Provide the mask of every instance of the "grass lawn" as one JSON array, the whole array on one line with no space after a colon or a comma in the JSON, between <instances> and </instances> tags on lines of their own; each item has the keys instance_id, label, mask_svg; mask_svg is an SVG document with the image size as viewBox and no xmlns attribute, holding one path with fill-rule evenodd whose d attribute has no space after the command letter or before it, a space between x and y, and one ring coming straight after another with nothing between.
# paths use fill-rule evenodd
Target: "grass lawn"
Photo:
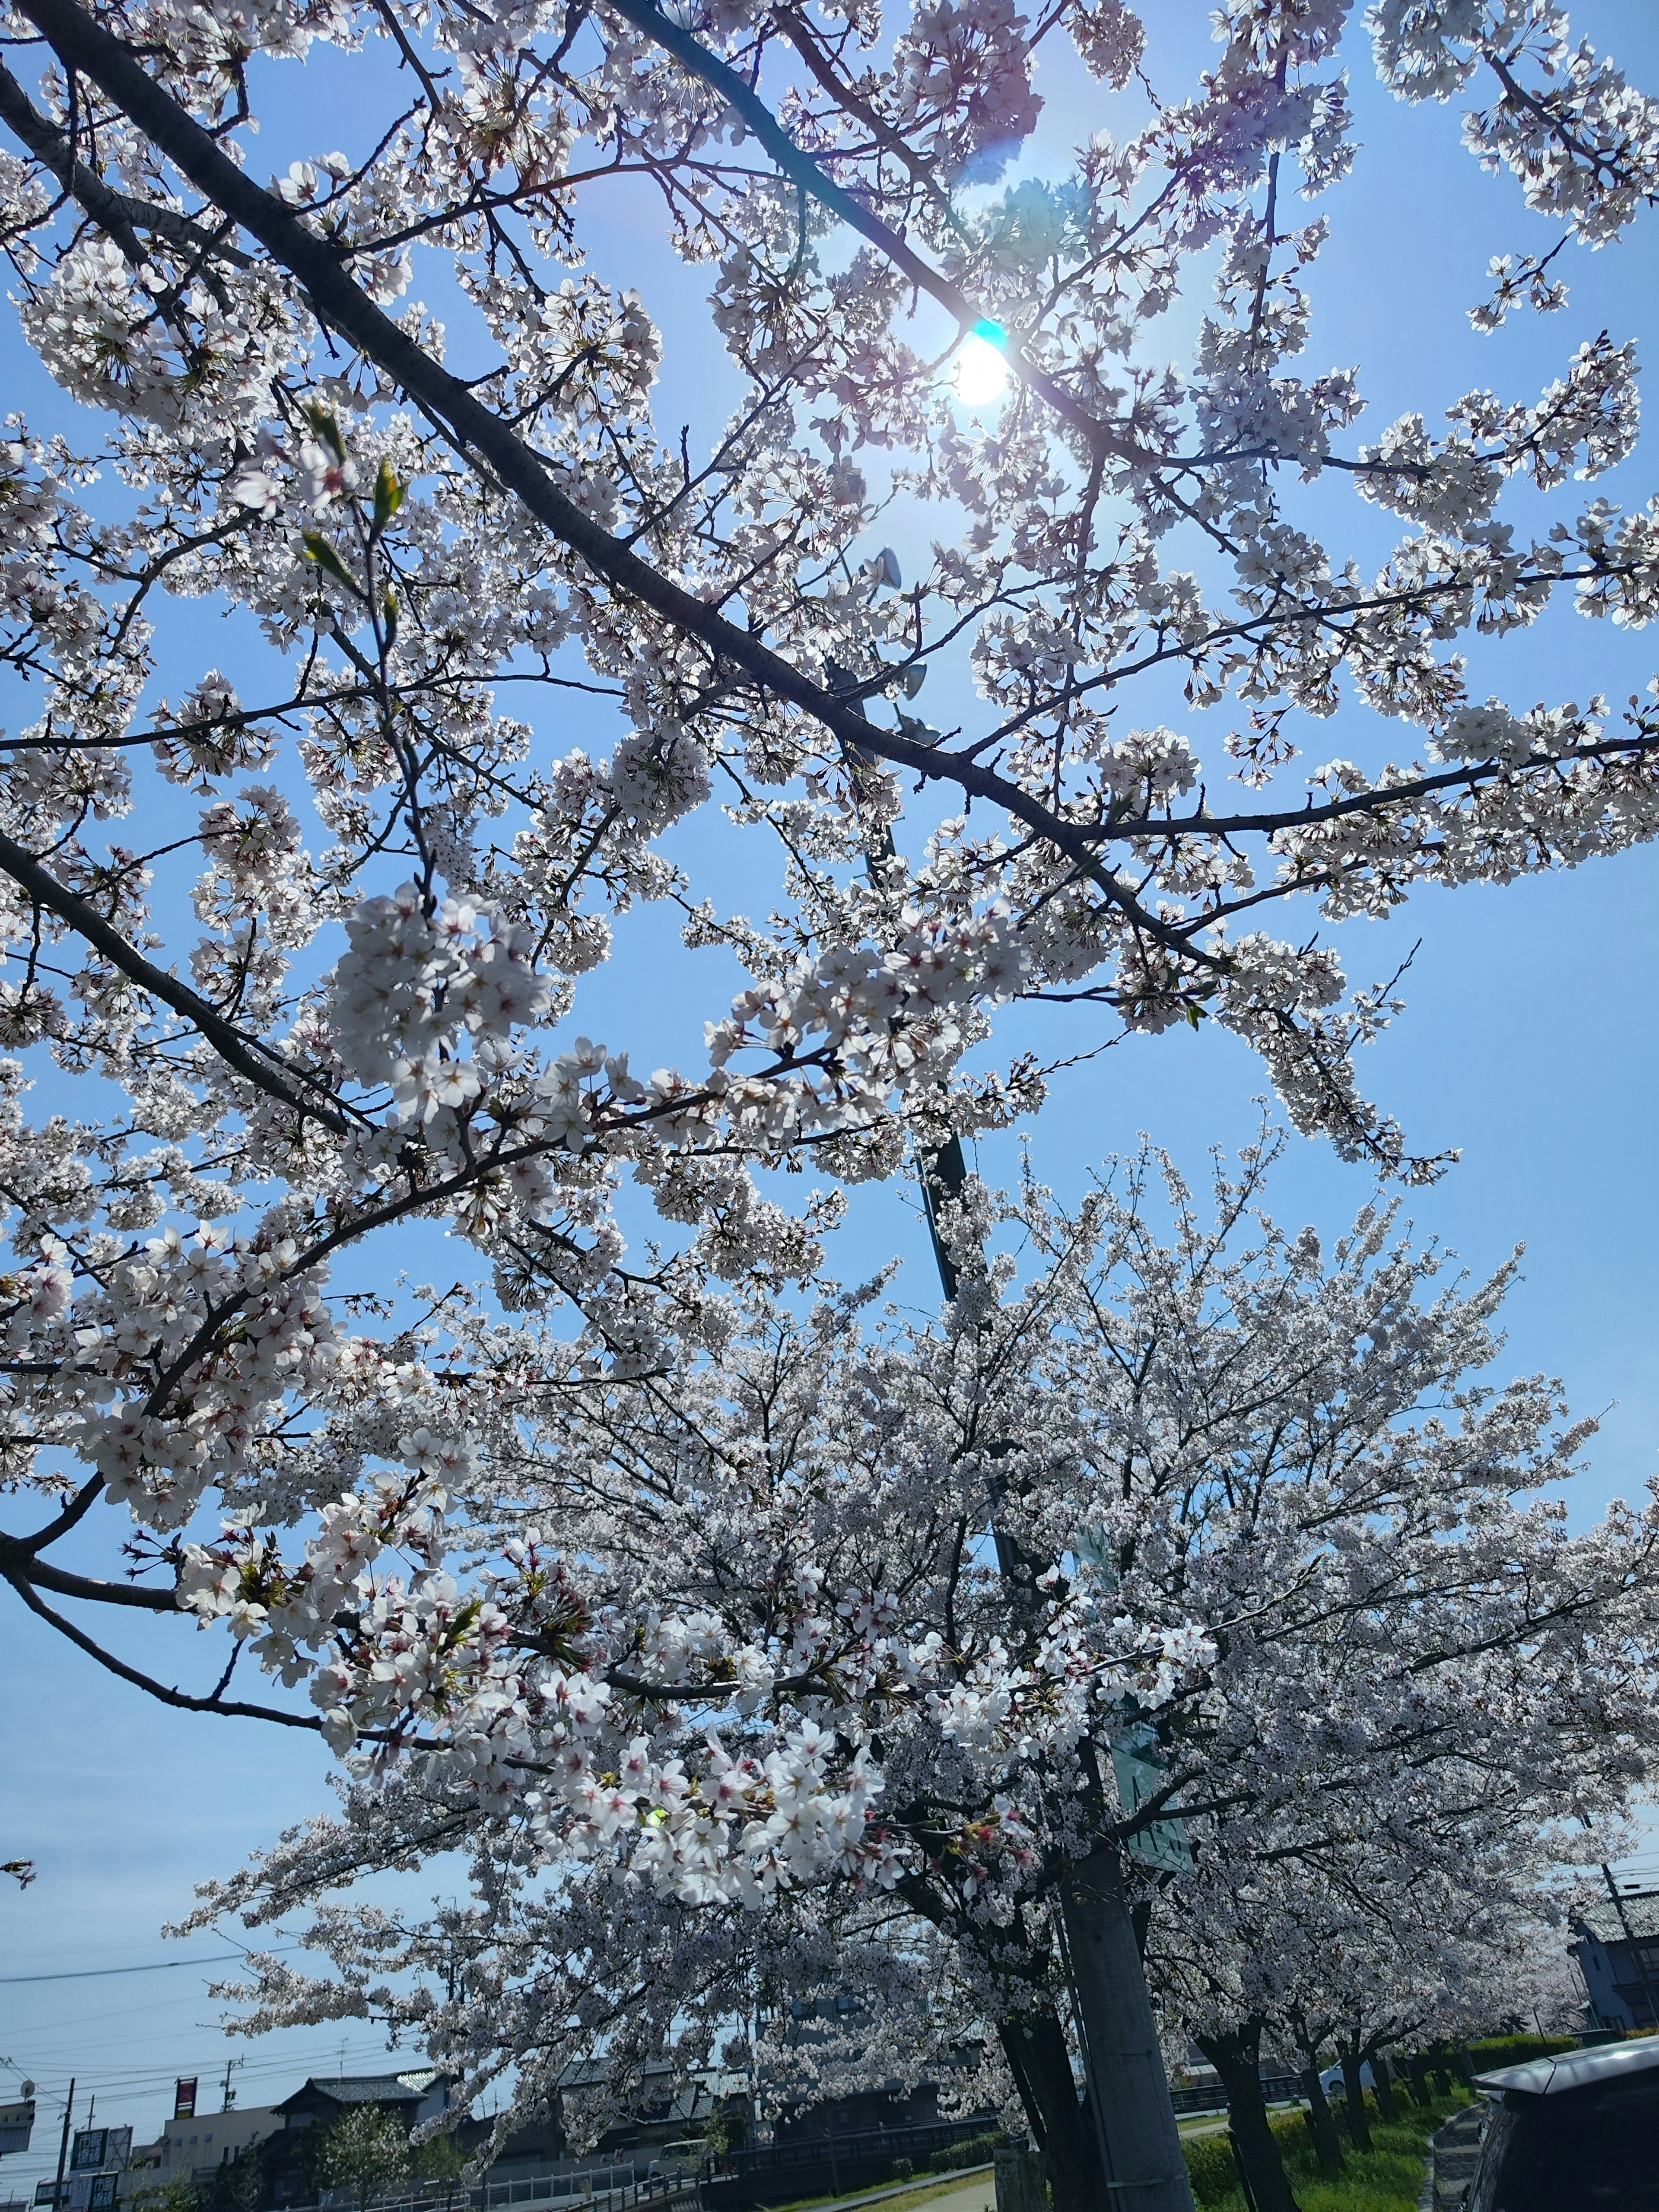
<instances>
[{"instance_id":1,"label":"grass lawn","mask_svg":"<svg viewBox=\"0 0 1659 2212\"><path fill-rule=\"evenodd\" d=\"M1287 2176L1302 2212L1418 2212L1424 2179L1428 2137L1455 2112L1471 2100L1468 2092L1458 2091L1424 2109L1408 2105L1404 2117L1391 2124L1372 2118L1373 2150L1362 2155L1349 2145L1340 2112L1338 2118L1346 2154L1346 2172L1329 2179L1321 2173L1310 2149L1293 2152L1285 2160ZM1201 2212L1248 2212L1242 2192L1235 2190L1205 2202Z\"/></svg>"}]
</instances>

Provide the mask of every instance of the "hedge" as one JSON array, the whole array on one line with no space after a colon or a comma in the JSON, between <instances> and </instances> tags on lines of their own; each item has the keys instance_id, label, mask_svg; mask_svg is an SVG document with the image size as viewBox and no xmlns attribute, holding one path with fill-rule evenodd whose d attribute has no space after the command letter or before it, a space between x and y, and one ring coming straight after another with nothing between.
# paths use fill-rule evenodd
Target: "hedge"
<instances>
[{"instance_id":1,"label":"hedge","mask_svg":"<svg viewBox=\"0 0 1659 2212\"><path fill-rule=\"evenodd\" d=\"M941 2172L981 2165L991 2160L995 2151L1009 2145L1012 2139L1006 2131L995 2130L969 2138L948 2148L933 2154L929 2160L930 2170Z\"/></svg>"},{"instance_id":2,"label":"hedge","mask_svg":"<svg viewBox=\"0 0 1659 2212\"><path fill-rule=\"evenodd\" d=\"M1206 2206L1217 2203L1238 2187L1238 2172L1228 2135L1224 2131L1186 2140L1182 2148L1194 2197L1198 2204Z\"/></svg>"},{"instance_id":3,"label":"hedge","mask_svg":"<svg viewBox=\"0 0 1659 2212\"><path fill-rule=\"evenodd\" d=\"M1515 2034L1486 2039L1467 2046L1478 2074L1581 2048L1575 2037L1548 2038L1536 2035Z\"/></svg>"}]
</instances>

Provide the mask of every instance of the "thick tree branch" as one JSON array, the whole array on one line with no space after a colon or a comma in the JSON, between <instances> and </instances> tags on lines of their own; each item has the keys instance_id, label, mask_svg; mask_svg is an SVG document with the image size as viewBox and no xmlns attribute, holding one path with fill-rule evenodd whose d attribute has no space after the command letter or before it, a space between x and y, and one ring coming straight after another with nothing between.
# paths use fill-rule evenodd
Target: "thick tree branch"
<instances>
[{"instance_id":1,"label":"thick tree branch","mask_svg":"<svg viewBox=\"0 0 1659 2212\"><path fill-rule=\"evenodd\" d=\"M0 1533L0 1574L16 1583L21 1581L52 1591L57 1595L167 1614L177 1614L178 1609L173 1592L89 1578L58 1567L37 1558L30 1544Z\"/></svg>"},{"instance_id":2,"label":"thick tree branch","mask_svg":"<svg viewBox=\"0 0 1659 2212\"><path fill-rule=\"evenodd\" d=\"M143 266L149 258L139 233L147 230L193 253L213 252L243 266L250 265L250 258L214 237L174 210L149 203L114 189L75 155L68 137L33 106L21 83L0 64L0 117L30 152L53 174L62 187L118 246L132 266Z\"/></svg>"},{"instance_id":3,"label":"thick tree branch","mask_svg":"<svg viewBox=\"0 0 1659 2212\"><path fill-rule=\"evenodd\" d=\"M945 307L964 335L995 319L918 255L898 233L828 175L816 161L796 145L748 82L649 0L605 0L605 3L728 102L791 180L872 244L917 288ZM1015 344L1000 348L1012 374L1096 450L1155 466L1158 460L1100 420ZM785 17L782 26L823 82L821 72Z\"/></svg>"},{"instance_id":4,"label":"thick tree branch","mask_svg":"<svg viewBox=\"0 0 1659 2212\"><path fill-rule=\"evenodd\" d=\"M248 1038L198 993L141 955L119 932L88 902L56 879L33 854L4 832L0 832L0 866L41 907L67 924L129 979L192 1023L229 1067L263 1092L303 1118L317 1121L342 1135L352 1126L344 1113L328 1101L325 1085ZM309 1100L290 1086L292 1082L314 1083L321 1096Z\"/></svg>"}]
</instances>

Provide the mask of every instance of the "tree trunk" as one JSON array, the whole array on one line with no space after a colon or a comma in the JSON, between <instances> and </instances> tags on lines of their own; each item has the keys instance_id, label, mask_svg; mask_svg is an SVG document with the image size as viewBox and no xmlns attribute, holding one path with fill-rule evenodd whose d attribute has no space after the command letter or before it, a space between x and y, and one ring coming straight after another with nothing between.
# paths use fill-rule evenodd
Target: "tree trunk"
<instances>
[{"instance_id":1,"label":"tree trunk","mask_svg":"<svg viewBox=\"0 0 1659 2212\"><path fill-rule=\"evenodd\" d=\"M1379 2113L1383 2121L1391 2122L1401 2117L1390 2067L1388 2061L1380 2051L1374 2051L1369 2055L1374 2077Z\"/></svg>"},{"instance_id":2,"label":"tree trunk","mask_svg":"<svg viewBox=\"0 0 1659 2212\"><path fill-rule=\"evenodd\" d=\"M1346 2163L1339 2132L1323 2090L1316 2060L1303 2069L1300 2079L1310 2106L1309 2126L1320 2167L1328 2174L1340 2173Z\"/></svg>"},{"instance_id":3,"label":"tree trunk","mask_svg":"<svg viewBox=\"0 0 1659 2212\"><path fill-rule=\"evenodd\" d=\"M1431 2101L1427 2081L1425 2063L1420 2056L1413 2056L1407 2061L1407 2074L1413 2100L1420 2106L1427 2106Z\"/></svg>"},{"instance_id":4,"label":"tree trunk","mask_svg":"<svg viewBox=\"0 0 1659 2212\"><path fill-rule=\"evenodd\" d=\"M1093 2118L1079 2100L1064 2030L1054 2009L1045 2004L1030 2012L1009 2015L1000 2026L999 2033L1036 2142L1045 2156L1054 2212L1098 2212L1107 2198Z\"/></svg>"},{"instance_id":5,"label":"tree trunk","mask_svg":"<svg viewBox=\"0 0 1659 2212\"><path fill-rule=\"evenodd\" d=\"M1285 2172L1279 2150L1271 2130L1260 2075L1260 2021L1224 2036L1196 2036L1195 2041L1218 2075L1227 2096L1233 2148L1243 2174L1246 2194L1259 2212L1300 2212Z\"/></svg>"},{"instance_id":6,"label":"tree trunk","mask_svg":"<svg viewBox=\"0 0 1659 2212\"><path fill-rule=\"evenodd\" d=\"M1131 1911L1125 1895L1119 1851L1111 1846L1076 1864L1060 1886L1060 1899L1085 2040L1086 2076L1103 2124L1113 2212L1194 2212L1193 2200Z\"/></svg>"},{"instance_id":7,"label":"tree trunk","mask_svg":"<svg viewBox=\"0 0 1659 2212\"><path fill-rule=\"evenodd\" d=\"M1369 2120L1365 2108L1360 2057L1357 2051L1345 2050L1340 2053L1349 2130L1356 2148L1367 2152L1371 2147Z\"/></svg>"}]
</instances>

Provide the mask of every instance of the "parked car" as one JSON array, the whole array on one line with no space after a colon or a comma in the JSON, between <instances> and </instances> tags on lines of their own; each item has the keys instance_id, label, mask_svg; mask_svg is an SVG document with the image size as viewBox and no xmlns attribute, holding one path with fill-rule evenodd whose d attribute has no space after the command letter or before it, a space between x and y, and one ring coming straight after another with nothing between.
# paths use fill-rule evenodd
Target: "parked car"
<instances>
[{"instance_id":1,"label":"parked car","mask_svg":"<svg viewBox=\"0 0 1659 2212\"><path fill-rule=\"evenodd\" d=\"M1466 2212L1659 2212L1659 2039L1631 2040L1536 2060L1477 2077L1477 2086L1493 2100L1474 2173L1463 2201Z\"/></svg>"},{"instance_id":2,"label":"parked car","mask_svg":"<svg viewBox=\"0 0 1659 2212\"><path fill-rule=\"evenodd\" d=\"M1340 2098L1345 2092L1345 2077L1340 2063L1324 2069L1319 2075L1322 2089L1328 2099ZM1372 2067L1369 2061L1362 2061L1360 2070L1362 2087L1368 2091L1375 2088L1375 2082Z\"/></svg>"}]
</instances>

